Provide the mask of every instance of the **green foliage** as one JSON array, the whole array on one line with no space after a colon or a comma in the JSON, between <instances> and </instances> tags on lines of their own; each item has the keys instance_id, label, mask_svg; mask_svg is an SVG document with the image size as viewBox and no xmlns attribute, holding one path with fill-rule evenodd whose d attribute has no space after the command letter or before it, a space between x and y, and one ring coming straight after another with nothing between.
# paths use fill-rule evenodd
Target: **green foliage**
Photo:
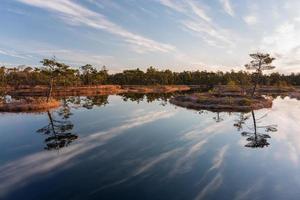
<instances>
[{"instance_id":1,"label":"green foliage","mask_svg":"<svg viewBox=\"0 0 300 200\"><path fill-rule=\"evenodd\" d=\"M270 54L258 53L260 52L254 54L250 54L250 57L254 60L251 60L251 62L245 65L246 69L249 70L255 70L252 77L254 87L253 85L253 87L252 94L250 95L254 96L257 85L260 84L261 78L264 70L271 70L275 68L276 67L271 65L271 63L276 59L272 57L271 58Z\"/></svg>"},{"instance_id":2,"label":"green foliage","mask_svg":"<svg viewBox=\"0 0 300 200\"><path fill-rule=\"evenodd\" d=\"M240 87L237 85L235 81L231 80L227 83L226 87L227 85L226 89L229 91L240 91Z\"/></svg>"},{"instance_id":3,"label":"green foliage","mask_svg":"<svg viewBox=\"0 0 300 200\"><path fill-rule=\"evenodd\" d=\"M252 100L247 98L244 98L239 101L239 105L244 106L250 106L252 104Z\"/></svg>"},{"instance_id":4,"label":"green foliage","mask_svg":"<svg viewBox=\"0 0 300 200\"><path fill-rule=\"evenodd\" d=\"M150 67L144 71L138 68L136 69L125 70L121 72L113 74L109 74L107 68L104 66L101 68L88 64L77 69L60 62L58 62L55 58L51 59L44 59L42 63L44 67L38 67L20 66L12 68L4 67L0 67L0 87L8 85L17 87L22 86L48 85L51 78L55 79L55 85L60 86L68 86L91 85L108 84L131 85L206 85L210 87L221 85L225 85L236 90L236 87L247 88L259 78L259 83L263 85L271 85L285 87L285 85L300 85L300 74L293 73L289 75L285 75L277 73L272 73L268 75L264 75L260 73L251 74L244 71L237 71L223 72L219 71L215 72L201 71L192 71L174 72L170 70L159 70L153 67ZM214 90L211 92L223 92ZM269 63L268 59L264 62Z\"/></svg>"}]
</instances>

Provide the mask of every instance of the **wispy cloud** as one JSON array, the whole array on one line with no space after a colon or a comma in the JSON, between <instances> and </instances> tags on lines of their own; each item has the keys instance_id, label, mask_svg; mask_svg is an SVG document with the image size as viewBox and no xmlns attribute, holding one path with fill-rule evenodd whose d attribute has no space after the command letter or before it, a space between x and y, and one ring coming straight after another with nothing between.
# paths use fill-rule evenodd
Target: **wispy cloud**
<instances>
[{"instance_id":1,"label":"wispy cloud","mask_svg":"<svg viewBox=\"0 0 300 200\"><path fill-rule=\"evenodd\" d=\"M184 30L187 30L196 35L202 38L204 42L205 42L212 46L219 47L224 47L233 46L233 43L227 33L227 31L219 27L214 23L212 19L208 14L205 8L198 2L192 0L178 1L160 0L161 4L170 8L177 12L179 12L185 16L185 19L179 21L182 25Z\"/></svg>"},{"instance_id":2,"label":"wispy cloud","mask_svg":"<svg viewBox=\"0 0 300 200\"><path fill-rule=\"evenodd\" d=\"M226 36L227 34L225 30L215 28L213 25L197 21L189 20L181 22L185 28L194 32L200 36L206 42L210 45L212 46L221 47L226 47L234 45L234 43Z\"/></svg>"},{"instance_id":3,"label":"wispy cloud","mask_svg":"<svg viewBox=\"0 0 300 200\"><path fill-rule=\"evenodd\" d=\"M180 2L172 0L158 0L161 4L171 9L175 10L179 12L185 12L185 8L184 7Z\"/></svg>"},{"instance_id":4,"label":"wispy cloud","mask_svg":"<svg viewBox=\"0 0 300 200\"><path fill-rule=\"evenodd\" d=\"M161 43L135 33L133 33L110 21L106 17L99 13L97 13L82 6L81 5L69 0L54 0L50 1L38 0L18 0L18 1L28 5L41 8L49 11L55 13L59 17L65 22L71 25L79 26L81 25L86 26L97 29L103 30L110 33L118 36L124 39L128 43L132 45L139 53L144 52L164 52L164 53L172 51L176 49L174 46L167 44Z\"/></svg>"},{"instance_id":5,"label":"wispy cloud","mask_svg":"<svg viewBox=\"0 0 300 200\"><path fill-rule=\"evenodd\" d=\"M2 48L0 48L0 54L1 55L17 58L22 60L22 64L27 64L29 65L33 63L36 64L43 58L49 58L54 56L60 61L73 66L80 66L88 63L100 67L109 63L110 66L117 67L121 66L123 64L118 63L114 56L108 55L104 55L86 51L82 50L60 48L56 46L52 45L35 43L36 42L31 42L25 50L25 52L20 50L22 47L16 46L16 49L10 50L5 50ZM15 63L5 63L6 66L10 65L14 66L16 65L20 65L20 63L13 62Z\"/></svg>"},{"instance_id":6,"label":"wispy cloud","mask_svg":"<svg viewBox=\"0 0 300 200\"><path fill-rule=\"evenodd\" d=\"M11 57L13 57L21 59L28 59L28 56L25 56L20 53L15 52L15 51L0 49L0 54Z\"/></svg>"},{"instance_id":7,"label":"wispy cloud","mask_svg":"<svg viewBox=\"0 0 300 200\"><path fill-rule=\"evenodd\" d=\"M235 13L232 7L230 0L220 0L221 3L225 12L229 15L233 17L235 14Z\"/></svg>"},{"instance_id":8,"label":"wispy cloud","mask_svg":"<svg viewBox=\"0 0 300 200\"><path fill-rule=\"evenodd\" d=\"M187 1L187 2L191 8L194 13L199 17L204 20L208 22L211 22L211 18L209 17L205 11L200 5L196 4L196 2L192 1Z\"/></svg>"}]
</instances>

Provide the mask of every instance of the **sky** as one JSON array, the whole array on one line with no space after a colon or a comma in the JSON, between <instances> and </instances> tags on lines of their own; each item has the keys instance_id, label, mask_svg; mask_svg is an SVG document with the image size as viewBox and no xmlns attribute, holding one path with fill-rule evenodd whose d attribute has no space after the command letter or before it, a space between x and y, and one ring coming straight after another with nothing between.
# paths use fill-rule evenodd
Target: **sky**
<instances>
[{"instance_id":1,"label":"sky","mask_svg":"<svg viewBox=\"0 0 300 200\"><path fill-rule=\"evenodd\" d=\"M245 64L250 61L249 53L258 52L264 52L269 53L276 58L276 71L283 73L300 72L300 9L300 0L155 0L1 0L0 7L1 16L0 21L0 65L12 66L23 65L40 66L39 60L53 57L74 67L78 67L88 63L100 68L104 65L112 72L136 68L145 69L150 66L177 71L190 70L206 70L210 71L223 70L243 70Z\"/></svg>"}]
</instances>

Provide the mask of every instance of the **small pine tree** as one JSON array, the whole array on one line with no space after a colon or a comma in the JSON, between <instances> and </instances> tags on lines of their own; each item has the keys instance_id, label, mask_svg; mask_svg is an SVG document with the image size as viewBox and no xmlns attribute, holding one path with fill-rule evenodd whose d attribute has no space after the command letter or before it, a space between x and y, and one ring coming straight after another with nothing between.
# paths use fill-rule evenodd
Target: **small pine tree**
<instances>
[{"instance_id":1,"label":"small pine tree","mask_svg":"<svg viewBox=\"0 0 300 200\"><path fill-rule=\"evenodd\" d=\"M271 58L270 54L258 53L254 53L256 54L250 54L250 56L253 60L248 64L245 65L246 69L249 70L255 70L254 75L254 84L251 96L253 97L255 93L256 88L259 83L260 76L261 76L263 71L266 70L271 70L275 68L276 67L271 65L271 63L276 59L272 57Z\"/></svg>"}]
</instances>

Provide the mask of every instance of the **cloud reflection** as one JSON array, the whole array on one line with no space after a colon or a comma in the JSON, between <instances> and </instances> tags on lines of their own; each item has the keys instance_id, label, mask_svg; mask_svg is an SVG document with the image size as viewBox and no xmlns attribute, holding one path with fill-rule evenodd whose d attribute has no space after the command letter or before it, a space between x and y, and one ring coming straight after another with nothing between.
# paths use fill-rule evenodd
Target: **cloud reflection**
<instances>
[{"instance_id":1,"label":"cloud reflection","mask_svg":"<svg viewBox=\"0 0 300 200\"><path fill-rule=\"evenodd\" d=\"M38 175L42 175L49 172L54 169L62 169L71 165L75 163L70 162L72 159L94 148L102 145L106 143L111 139L124 133L126 130L140 126L165 118L169 118L175 114L174 112L161 111L157 112L148 112L147 114L136 116L126 121L119 126L111 129L93 134L81 139L81 141L68 147L63 149L57 155L57 152L47 152L45 151L36 153L14 161L12 161L0 167L0 196L3 196L12 190L25 185L29 182L31 177ZM151 163L143 169L141 169L135 173L140 173L147 168L151 167Z\"/></svg>"},{"instance_id":2,"label":"cloud reflection","mask_svg":"<svg viewBox=\"0 0 300 200\"><path fill-rule=\"evenodd\" d=\"M199 193L196 197L195 199L198 200L205 199L207 195L208 195L217 190L221 186L223 182L223 178L222 174L218 173Z\"/></svg>"}]
</instances>

